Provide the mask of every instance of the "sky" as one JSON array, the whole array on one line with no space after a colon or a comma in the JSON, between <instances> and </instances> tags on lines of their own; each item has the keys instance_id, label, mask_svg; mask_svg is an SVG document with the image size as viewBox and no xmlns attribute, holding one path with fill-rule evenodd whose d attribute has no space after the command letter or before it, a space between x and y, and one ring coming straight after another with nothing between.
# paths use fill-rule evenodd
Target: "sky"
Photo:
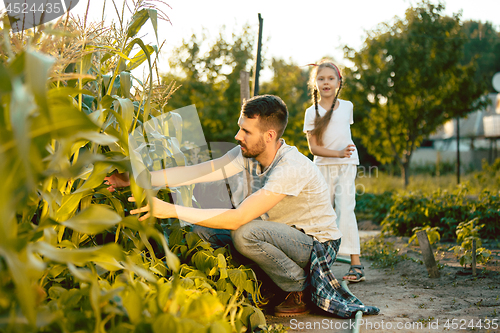
<instances>
[{"instance_id":1,"label":"sky","mask_svg":"<svg viewBox=\"0 0 500 333\"><path fill-rule=\"evenodd\" d=\"M232 0L162 0L169 6L159 3L159 8L170 18L170 22L159 21L159 40L166 42L162 53L160 71L165 72L169 70L167 60L172 49L182 44L182 39L189 39L192 34L200 35L204 27L208 38L215 38L224 26L228 37L233 32L240 33L244 24L249 24L257 37L259 23L258 13L263 17L263 51L266 59L281 58L299 65L315 62L325 56L333 57L339 64L348 65L343 58L343 46L347 45L359 51L367 36L367 32L374 29L382 22L393 22L395 17L404 17L406 9L420 2L413 0L323 0L254 0L250 1ZM463 20L471 19L490 22L500 31L500 0L449 0L440 2L445 4L445 14L450 15L461 11ZM101 20L103 0L91 0L89 13L92 20ZM87 0L80 0L77 6L70 12L74 15L83 15L87 7ZM116 20L116 15L110 0L107 0L105 21ZM150 28L147 41L155 43L154 34ZM124 0L114 0L118 5ZM430 0L437 5L439 0Z\"/></svg>"},{"instance_id":2,"label":"sky","mask_svg":"<svg viewBox=\"0 0 500 333\"><path fill-rule=\"evenodd\" d=\"M228 28L239 27L248 22L255 30L257 38L259 12L263 19L263 39L267 58L276 57L294 60L299 66L314 62L327 55L332 56L340 63L343 59L343 46L348 45L358 50L367 36L367 31L374 29L380 22L392 22L395 16L404 17L406 9L418 2L407 0L291 0L287 1L267 0L237 1L209 1L167 0L173 9L167 10L173 25L165 30L165 38L175 44L179 45L180 36L187 37L192 33L201 31L201 27L205 27L216 36L222 24ZM498 28L500 24L500 0L448 0L446 4L446 14L452 14L462 10L464 19L471 19L491 22Z\"/></svg>"}]
</instances>

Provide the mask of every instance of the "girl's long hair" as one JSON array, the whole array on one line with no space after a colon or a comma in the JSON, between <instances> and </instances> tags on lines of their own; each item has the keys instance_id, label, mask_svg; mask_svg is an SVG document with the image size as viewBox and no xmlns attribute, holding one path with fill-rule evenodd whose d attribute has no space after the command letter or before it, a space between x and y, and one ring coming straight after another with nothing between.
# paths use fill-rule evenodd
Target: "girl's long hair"
<instances>
[{"instance_id":1,"label":"girl's long hair","mask_svg":"<svg viewBox=\"0 0 500 333\"><path fill-rule=\"evenodd\" d=\"M315 108L316 113L314 121L314 129L310 132L316 139L318 145L323 146L323 135L331 119L333 112L335 106L338 99L339 94L343 84L342 77L339 70L337 66L333 64L330 60L324 59L318 64L314 66L313 70L311 72L309 83L309 87L312 93L312 98ZM327 111L323 117L319 116L318 105L318 90L316 85L316 81L319 71L326 67L328 67L334 70L339 80L340 84L332 104L331 108Z\"/></svg>"}]
</instances>

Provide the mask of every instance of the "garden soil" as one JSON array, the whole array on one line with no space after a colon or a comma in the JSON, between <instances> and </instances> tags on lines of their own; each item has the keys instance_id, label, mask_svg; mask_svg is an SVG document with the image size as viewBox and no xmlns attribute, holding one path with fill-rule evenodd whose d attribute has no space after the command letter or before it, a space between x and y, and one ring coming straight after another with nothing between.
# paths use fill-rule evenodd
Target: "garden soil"
<instances>
[{"instance_id":1,"label":"garden soil","mask_svg":"<svg viewBox=\"0 0 500 333\"><path fill-rule=\"evenodd\" d=\"M347 288L365 304L377 306L381 310L378 316L363 316L359 331L368 332L500 332L500 250L493 249L493 259L485 266L478 266L477 275L473 277L471 269L466 270L461 267L453 253L445 250L452 244L441 244L434 248L435 256L441 268L439 278L429 278L426 266L422 263L423 259L418 246L408 246L408 238L395 237L387 239L400 249L401 254L413 259L401 261L392 268L374 268L371 261L364 258L360 259L365 268L366 281L359 283L350 283ZM280 318L266 313L267 325L280 324L289 327L288 332L351 332L354 324L354 319L340 319L313 308L310 314L287 318ZM365 221L359 224L361 237L365 240L377 234L377 227ZM349 264L338 262L334 266L334 273L339 281L349 268Z\"/></svg>"}]
</instances>

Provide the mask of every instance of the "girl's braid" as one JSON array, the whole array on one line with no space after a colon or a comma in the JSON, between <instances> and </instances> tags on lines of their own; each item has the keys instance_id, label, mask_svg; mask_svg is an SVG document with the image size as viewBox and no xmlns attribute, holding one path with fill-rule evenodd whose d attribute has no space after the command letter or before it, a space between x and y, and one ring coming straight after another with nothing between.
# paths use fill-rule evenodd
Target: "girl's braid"
<instances>
[{"instance_id":1,"label":"girl's braid","mask_svg":"<svg viewBox=\"0 0 500 333\"><path fill-rule=\"evenodd\" d=\"M328 113L329 113L328 120L327 120L328 122L331 118L332 112L333 114L333 109L335 108L336 102L337 102L340 91L342 89L343 83L342 77L340 77L339 81L340 81L338 90L337 91L336 95L333 101L331 108ZM326 114L325 115L326 117Z\"/></svg>"},{"instance_id":2,"label":"girl's braid","mask_svg":"<svg viewBox=\"0 0 500 333\"><path fill-rule=\"evenodd\" d=\"M316 113L316 117L320 117L318 109L318 91L316 87L313 89L313 93L312 95Z\"/></svg>"},{"instance_id":3,"label":"girl's braid","mask_svg":"<svg viewBox=\"0 0 500 333\"><path fill-rule=\"evenodd\" d=\"M318 111L317 94L317 90L318 89L314 88L313 95L313 100L315 104L316 111L316 115L314 123L316 127L312 130L311 134L315 136L317 141L318 145L323 146L323 134L327 127L331 119L336 103L338 99L338 96L342 87L343 83L342 77L339 78L340 83L335 97L331 107L325 114L323 117L320 116Z\"/></svg>"}]
</instances>

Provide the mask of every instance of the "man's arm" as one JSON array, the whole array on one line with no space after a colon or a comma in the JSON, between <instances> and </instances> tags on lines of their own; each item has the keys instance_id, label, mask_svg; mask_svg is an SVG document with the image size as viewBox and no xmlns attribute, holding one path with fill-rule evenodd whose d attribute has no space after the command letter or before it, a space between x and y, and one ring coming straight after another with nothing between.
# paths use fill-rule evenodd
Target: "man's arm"
<instances>
[{"instance_id":1,"label":"man's arm","mask_svg":"<svg viewBox=\"0 0 500 333\"><path fill-rule=\"evenodd\" d=\"M339 151L326 148L317 144L316 137L312 135L309 130L307 133L307 139L310 150L313 155L318 156L327 157L346 158L350 157L355 149L355 145L349 145L345 148Z\"/></svg>"},{"instance_id":2,"label":"man's arm","mask_svg":"<svg viewBox=\"0 0 500 333\"><path fill-rule=\"evenodd\" d=\"M173 187L197 183L218 181L232 176L242 171L243 169L232 163L233 159L238 158L227 153L225 155L217 159L190 166L180 166L151 172L151 182L153 187ZM125 173L121 174L116 173L104 179L109 186L108 189L111 193L117 188L125 187L130 185L129 174Z\"/></svg>"},{"instance_id":3,"label":"man's arm","mask_svg":"<svg viewBox=\"0 0 500 333\"><path fill-rule=\"evenodd\" d=\"M139 214L144 212L148 212L138 220L146 220L151 214L155 217L160 218L177 218L181 220L209 228L235 230L241 226L257 218L267 212L287 195L273 192L261 189L250 196L246 199L235 209L201 209L174 205L155 198L153 202L153 209L151 210L149 205L131 211L131 214ZM128 201L136 201L132 196Z\"/></svg>"},{"instance_id":4,"label":"man's arm","mask_svg":"<svg viewBox=\"0 0 500 333\"><path fill-rule=\"evenodd\" d=\"M232 176L243 170L232 163L232 157L227 154L219 158L213 160L190 166L180 166L151 172L151 181L153 186L159 186L174 187L184 185L188 185L196 183L211 182L221 180Z\"/></svg>"}]
</instances>

